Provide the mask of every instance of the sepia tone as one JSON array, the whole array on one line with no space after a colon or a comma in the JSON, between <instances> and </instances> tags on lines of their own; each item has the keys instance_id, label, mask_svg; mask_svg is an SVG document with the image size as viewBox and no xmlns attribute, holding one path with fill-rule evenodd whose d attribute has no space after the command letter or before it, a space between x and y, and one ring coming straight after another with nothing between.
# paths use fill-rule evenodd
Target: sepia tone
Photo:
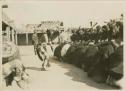
<instances>
[{"instance_id":1,"label":"sepia tone","mask_svg":"<svg viewBox=\"0 0 125 91\"><path fill-rule=\"evenodd\" d=\"M1 41L2 47L2 91L24 91L22 90L31 91L37 90L39 91L43 90L48 91L67 91L98 90L111 90L124 89L123 85L124 79L123 68L124 70L123 61L123 47L124 43L123 40L124 16L125 2L98 2L100 1L93 2L91 1L87 2L78 1L80 2L72 1L23 1L12 1L4 0L2 7L2 43Z\"/></svg>"}]
</instances>

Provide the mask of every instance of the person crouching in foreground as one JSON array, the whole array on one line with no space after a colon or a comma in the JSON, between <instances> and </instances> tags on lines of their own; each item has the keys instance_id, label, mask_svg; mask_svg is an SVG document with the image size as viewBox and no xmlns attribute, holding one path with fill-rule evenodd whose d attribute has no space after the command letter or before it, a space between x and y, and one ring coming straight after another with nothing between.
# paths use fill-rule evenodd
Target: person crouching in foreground
<instances>
[{"instance_id":1,"label":"person crouching in foreground","mask_svg":"<svg viewBox=\"0 0 125 91\"><path fill-rule=\"evenodd\" d=\"M2 55L2 73L3 81L4 81L6 86L10 86L13 85L14 81L20 88L24 88L23 89L28 86L29 80L29 76L25 71L25 67L22 62L20 56L19 50L17 46L13 43L9 41L3 41L2 52L3 50Z\"/></svg>"}]
</instances>

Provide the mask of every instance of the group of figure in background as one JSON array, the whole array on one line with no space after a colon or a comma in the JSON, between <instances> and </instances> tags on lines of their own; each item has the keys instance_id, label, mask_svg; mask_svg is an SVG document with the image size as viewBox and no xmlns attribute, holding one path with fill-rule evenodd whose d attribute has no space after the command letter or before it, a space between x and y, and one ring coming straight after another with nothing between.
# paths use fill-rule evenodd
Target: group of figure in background
<instances>
[{"instance_id":1,"label":"group of figure in background","mask_svg":"<svg viewBox=\"0 0 125 91\"><path fill-rule=\"evenodd\" d=\"M111 20L111 21L106 24L107 25L99 26L101 25L96 26L96 27L95 29L91 28L85 28L79 29L76 31L72 30L73 35L71 37L72 41L79 41L83 42L86 41L90 41L88 42L93 41L95 43L106 41L112 41L110 40L120 38L120 40L123 40L123 22L121 21Z\"/></svg>"},{"instance_id":2,"label":"group of figure in background","mask_svg":"<svg viewBox=\"0 0 125 91\"><path fill-rule=\"evenodd\" d=\"M93 28L85 29L79 29L76 31L72 31L71 40L73 42L67 43L63 43L59 45L55 48L54 55L55 56L61 61L69 63L81 68L87 73L88 77L92 78L95 81L99 83L105 83L113 87L117 88L121 88L121 87L118 83L117 85L117 81L121 80L123 76L123 39L123 22L121 21L117 21L113 20L102 26L97 26L94 30Z\"/></svg>"}]
</instances>

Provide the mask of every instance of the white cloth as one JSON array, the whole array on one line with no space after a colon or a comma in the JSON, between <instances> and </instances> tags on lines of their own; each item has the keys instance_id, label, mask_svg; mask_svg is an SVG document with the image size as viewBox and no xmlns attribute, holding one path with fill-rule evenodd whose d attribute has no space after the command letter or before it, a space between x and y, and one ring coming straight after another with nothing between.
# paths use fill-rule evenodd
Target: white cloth
<instances>
[{"instance_id":1,"label":"white cloth","mask_svg":"<svg viewBox=\"0 0 125 91\"><path fill-rule=\"evenodd\" d=\"M62 58L65 54L66 56L67 51L71 45L69 44L65 44L62 48L61 52L61 56Z\"/></svg>"},{"instance_id":2,"label":"white cloth","mask_svg":"<svg viewBox=\"0 0 125 91\"><path fill-rule=\"evenodd\" d=\"M66 32L62 32L59 37L61 43L66 42L64 41L69 41L69 39L70 39L68 34Z\"/></svg>"}]
</instances>

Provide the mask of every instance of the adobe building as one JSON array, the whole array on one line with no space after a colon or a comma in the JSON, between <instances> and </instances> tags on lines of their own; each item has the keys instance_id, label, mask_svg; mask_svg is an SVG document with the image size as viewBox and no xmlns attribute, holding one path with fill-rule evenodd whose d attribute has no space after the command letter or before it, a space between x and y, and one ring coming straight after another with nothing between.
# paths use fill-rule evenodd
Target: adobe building
<instances>
[{"instance_id":1,"label":"adobe building","mask_svg":"<svg viewBox=\"0 0 125 91\"><path fill-rule=\"evenodd\" d=\"M5 36L6 36L8 41L11 41L15 43L16 45L17 43L17 37L16 32L17 34L16 30L17 30L14 24L14 21L9 18L3 11L2 14L2 39L4 35ZM3 39L3 41L4 41L4 40Z\"/></svg>"},{"instance_id":2,"label":"adobe building","mask_svg":"<svg viewBox=\"0 0 125 91\"><path fill-rule=\"evenodd\" d=\"M47 31L48 30L46 29L60 31L60 30L64 30L63 23L62 21L43 21L39 24L28 24L21 29L16 28L15 24L14 26L14 21L9 18L3 11L2 14L2 36L5 36L6 33L7 40L10 41L11 41L18 45L32 45L32 36L34 32L34 30L37 30L38 36L38 37L43 36L41 35Z\"/></svg>"},{"instance_id":3,"label":"adobe building","mask_svg":"<svg viewBox=\"0 0 125 91\"><path fill-rule=\"evenodd\" d=\"M34 32L34 30L36 30L38 34L38 37L42 36L43 34L44 33L48 30L46 29L57 31L64 30L63 23L64 22L58 21L43 21L39 24L28 24L22 29L18 29L17 34L16 32L17 36L17 44L20 45L32 45L32 36Z\"/></svg>"}]
</instances>

